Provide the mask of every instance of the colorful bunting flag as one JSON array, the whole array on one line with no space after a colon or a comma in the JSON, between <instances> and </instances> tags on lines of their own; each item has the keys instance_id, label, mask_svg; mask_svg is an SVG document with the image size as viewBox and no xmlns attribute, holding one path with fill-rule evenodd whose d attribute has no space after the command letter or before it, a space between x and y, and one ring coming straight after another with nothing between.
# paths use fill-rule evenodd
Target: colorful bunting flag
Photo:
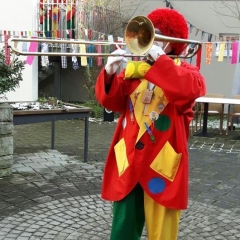
<instances>
[{"instance_id":1,"label":"colorful bunting flag","mask_svg":"<svg viewBox=\"0 0 240 240\"><path fill-rule=\"evenodd\" d=\"M36 52L38 48L38 43L36 42L30 42L30 46L29 47L28 52ZM30 65L32 65L33 61L35 56L31 55L32 56L27 56L26 63Z\"/></svg>"},{"instance_id":2,"label":"colorful bunting flag","mask_svg":"<svg viewBox=\"0 0 240 240\"><path fill-rule=\"evenodd\" d=\"M233 42L232 47L232 55L231 64L236 64L238 60L238 47L239 43L240 42L237 41Z\"/></svg>"},{"instance_id":3,"label":"colorful bunting flag","mask_svg":"<svg viewBox=\"0 0 240 240\"><path fill-rule=\"evenodd\" d=\"M219 51L218 61L222 62L223 60L224 52L226 43L225 42L221 42L220 44Z\"/></svg>"},{"instance_id":4,"label":"colorful bunting flag","mask_svg":"<svg viewBox=\"0 0 240 240\"><path fill-rule=\"evenodd\" d=\"M205 44L206 52L206 63L209 64L210 64L211 60L212 52L212 43L207 43Z\"/></svg>"}]
</instances>

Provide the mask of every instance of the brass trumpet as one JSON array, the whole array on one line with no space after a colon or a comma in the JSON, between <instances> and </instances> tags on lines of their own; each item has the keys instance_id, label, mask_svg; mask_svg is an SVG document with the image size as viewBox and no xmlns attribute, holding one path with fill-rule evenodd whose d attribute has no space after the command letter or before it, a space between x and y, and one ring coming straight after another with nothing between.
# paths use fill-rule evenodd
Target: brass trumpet
<instances>
[{"instance_id":1,"label":"brass trumpet","mask_svg":"<svg viewBox=\"0 0 240 240\"><path fill-rule=\"evenodd\" d=\"M63 44L67 44L104 45L124 45L129 49L132 54L115 54L115 56L133 57L146 57L147 52L149 51L155 41L173 43L182 43L185 48L188 47L187 53L184 55L170 55L170 57L189 58L193 57L197 52L201 49L202 43L198 41L169 37L159 34L155 34L155 30L153 24L147 17L143 16L137 16L129 21L125 30L125 43L97 41L73 40L56 39L42 38L20 38L14 37L10 38L8 43L12 50L18 55L23 55L27 56L31 55L40 56L75 56L98 57L103 57L114 56L113 54L109 53L94 53L52 52L35 52L21 51L16 48L14 42L37 42L42 43Z\"/></svg>"}]
</instances>

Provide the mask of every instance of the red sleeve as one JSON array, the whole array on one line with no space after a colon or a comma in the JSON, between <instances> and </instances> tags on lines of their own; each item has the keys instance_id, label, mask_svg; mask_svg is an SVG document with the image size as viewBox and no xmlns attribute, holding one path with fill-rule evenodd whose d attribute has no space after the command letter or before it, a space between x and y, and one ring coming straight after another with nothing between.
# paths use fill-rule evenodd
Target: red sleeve
<instances>
[{"instance_id":1,"label":"red sleeve","mask_svg":"<svg viewBox=\"0 0 240 240\"><path fill-rule=\"evenodd\" d=\"M125 110L128 92L127 91L127 85L131 82L129 81L124 80L124 71L119 74L120 75L114 74L113 76L113 80L111 85L109 89L109 91L106 91L104 68L103 68L100 73L97 79L95 87L95 91L96 97L100 104L104 107L113 111L118 112L122 112Z\"/></svg>"},{"instance_id":2,"label":"red sleeve","mask_svg":"<svg viewBox=\"0 0 240 240\"><path fill-rule=\"evenodd\" d=\"M205 95L206 91L206 86L204 77L200 73L198 68L187 63L182 62L180 66L176 65L172 59L165 55L163 55L157 60L144 76L147 80L162 88L168 101L176 105L178 109L182 112L188 111L193 105L196 98Z\"/></svg>"}]
</instances>

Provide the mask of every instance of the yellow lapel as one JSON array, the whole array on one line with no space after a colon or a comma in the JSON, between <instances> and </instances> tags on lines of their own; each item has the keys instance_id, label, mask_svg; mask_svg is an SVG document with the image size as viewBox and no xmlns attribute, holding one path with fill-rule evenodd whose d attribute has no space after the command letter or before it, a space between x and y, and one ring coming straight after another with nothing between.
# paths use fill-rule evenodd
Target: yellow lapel
<instances>
[{"instance_id":1,"label":"yellow lapel","mask_svg":"<svg viewBox=\"0 0 240 240\"><path fill-rule=\"evenodd\" d=\"M159 109L159 105L162 104L166 107L166 106L168 102L161 88L160 88L156 86L154 89L154 93L150 104L144 104L142 101L144 92L148 87L148 81L144 79L143 79L136 90L130 95L131 100L133 104L135 117L136 121L139 126L139 131L138 136L136 141L138 141L139 140L146 130L145 123L144 125L145 121L149 127L152 123L152 121L149 117L149 114L154 111L159 113L160 114L163 109Z\"/></svg>"}]
</instances>

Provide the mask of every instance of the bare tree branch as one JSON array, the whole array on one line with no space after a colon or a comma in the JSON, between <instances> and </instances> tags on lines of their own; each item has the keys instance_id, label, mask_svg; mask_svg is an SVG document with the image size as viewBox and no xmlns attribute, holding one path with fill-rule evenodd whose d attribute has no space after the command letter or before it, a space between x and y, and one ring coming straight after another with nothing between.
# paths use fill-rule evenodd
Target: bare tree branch
<instances>
[{"instance_id":1,"label":"bare tree branch","mask_svg":"<svg viewBox=\"0 0 240 240\"><path fill-rule=\"evenodd\" d=\"M212 9L217 15L219 19L223 25L229 28L239 28L239 26L230 26L225 23L222 19L221 16L223 17L237 19L239 22L240 20L240 3L238 3L238 0L234 0L231 4L229 1L221 1L215 2L214 6L214 10L212 7ZM226 8L229 12L230 13L226 13Z\"/></svg>"}]
</instances>

